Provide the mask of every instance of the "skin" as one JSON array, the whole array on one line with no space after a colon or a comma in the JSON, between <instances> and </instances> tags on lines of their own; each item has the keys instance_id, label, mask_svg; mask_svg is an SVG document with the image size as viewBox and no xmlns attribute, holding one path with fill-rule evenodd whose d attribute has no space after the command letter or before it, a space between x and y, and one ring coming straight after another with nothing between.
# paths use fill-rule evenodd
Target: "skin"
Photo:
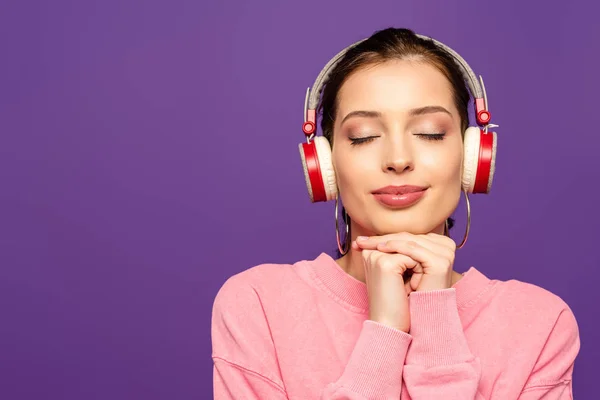
<instances>
[{"instance_id":1,"label":"skin","mask_svg":"<svg viewBox=\"0 0 600 400\"><path fill-rule=\"evenodd\" d=\"M351 75L342 86L338 94L338 107L333 132L332 156L341 200L351 219L352 247L347 254L336 261L348 274L369 285L369 293L376 290L387 293L386 302L392 301L391 293L396 293L398 285L406 289L400 296L407 296L411 291L448 289L463 277L453 269L456 245L453 240L443 235L444 223L456 208L460 199L463 146L460 117L453 100L451 85L442 73L433 66L420 60L395 60L360 69ZM406 184L424 186L428 188L419 202L407 208L393 210L379 203L371 192L384 186ZM402 316L389 324L407 331L409 324ZM431 109L415 115L411 110L430 106L441 107L448 112ZM442 140L432 140L417 134L429 134L445 133ZM363 138L375 136L372 140L352 145L350 138ZM378 309L377 302L385 302L381 297L370 299L374 312ZM393 319L388 313L382 311L380 320ZM354 111L367 111L371 112L346 117ZM390 276L400 277L398 282L390 280ZM355 241L360 236L369 238L364 241ZM402 314L406 310L394 311Z\"/></svg>"}]
</instances>

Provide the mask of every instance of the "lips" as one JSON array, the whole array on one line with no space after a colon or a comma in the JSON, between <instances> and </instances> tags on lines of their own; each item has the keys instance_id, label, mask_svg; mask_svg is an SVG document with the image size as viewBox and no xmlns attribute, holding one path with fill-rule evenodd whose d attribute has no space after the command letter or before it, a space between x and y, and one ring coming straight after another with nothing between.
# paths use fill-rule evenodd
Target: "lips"
<instances>
[{"instance_id":1,"label":"lips","mask_svg":"<svg viewBox=\"0 0 600 400\"><path fill-rule=\"evenodd\" d=\"M423 191L428 188L414 185L403 185L401 186L389 186L383 187L372 192L374 194L382 194L401 195Z\"/></svg>"},{"instance_id":2,"label":"lips","mask_svg":"<svg viewBox=\"0 0 600 400\"><path fill-rule=\"evenodd\" d=\"M396 210L410 207L420 201L425 195L427 188L413 185L406 185L402 186L389 186L375 190L373 193L374 198L382 205L387 208Z\"/></svg>"}]
</instances>

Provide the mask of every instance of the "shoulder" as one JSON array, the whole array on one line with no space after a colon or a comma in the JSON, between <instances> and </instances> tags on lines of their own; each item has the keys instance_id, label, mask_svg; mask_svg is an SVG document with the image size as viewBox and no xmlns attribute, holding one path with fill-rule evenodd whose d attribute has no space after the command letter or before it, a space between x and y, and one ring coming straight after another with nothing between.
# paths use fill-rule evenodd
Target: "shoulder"
<instances>
[{"instance_id":1,"label":"shoulder","mask_svg":"<svg viewBox=\"0 0 600 400\"><path fill-rule=\"evenodd\" d=\"M231 276L222 284L213 300L212 311L212 327L214 335L235 335L240 334L248 335L254 333L261 335L268 331L268 323L263 305L264 301L260 293L269 293L269 287L273 287L277 281L281 281L282 277L289 273L292 265L284 264L265 263L254 266ZM239 327L244 327L243 333Z\"/></svg>"},{"instance_id":2,"label":"shoulder","mask_svg":"<svg viewBox=\"0 0 600 400\"><path fill-rule=\"evenodd\" d=\"M532 389L560 384L571 379L574 364L581 348L579 329L577 320L570 306L558 295L546 289L536 285L516 280L511 280L500 283L499 288L499 301L508 303L508 309L504 309L509 332L515 337L521 347L525 351L535 355L535 364L532 369L526 387Z\"/></svg>"},{"instance_id":3,"label":"shoulder","mask_svg":"<svg viewBox=\"0 0 600 400\"><path fill-rule=\"evenodd\" d=\"M509 304L516 305L518 304L521 311L525 313L533 313L542 315L542 316L551 318L565 311L571 311L569 306L564 299L549 290L535 284L513 279L500 282L499 295L503 297Z\"/></svg>"},{"instance_id":4,"label":"shoulder","mask_svg":"<svg viewBox=\"0 0 600 400\"><path fill-rule=\"evenodd\" d=\"M532 335L535 334L539 337L567 342L576 345L579 339L579 331L577 321L572 309L563 298L547 289L534 284L513 279L506 281L497 281L497 288L493 301L496 305L502 309L503 313L511 322L510 326L520 325L522 329Z\"/></svg>"},{"instance_id":5,"label":"shoulder","mask_svg":"<svg viewBox=\"0 0 600 400\"><path fill-rule=\"evenodd\" d=\"M218 291L216 298L228 297L233 293L238 293L241 291L247 292L253 289L260 290L265 287L271 286L282 279L287 279L293 272L294 264L278 263L264 263L252 266L227 278Z\"/></svg>"},{"instance_id":6,"label":"shoulder","mask_svg":"<svg viewBox=\"0 0 600 400\"><path fill-rule=\"evenodd\" d=\"M221 314L225 309L230 313L235 311L239 312L260 311L256 308L260 305L261 297L266 294L272 294L280 289L285 283L297 278L294 269L295 264L279 263L263 263L248 268L227 278L218 290L213 302L213 314ZM233 305L236 309L232 309Z\"/></svg>"},{"instance_id":7,"label":"shoulder","mask_svg":"<svg viewBox=\"0 0 600 400\"><path fill-rule=\"evenodd\" d=\"M260 293L269 293L269 288L274 287L276 282L281 281L287 276L293 273L291 269L292 265L286 264L265 263L251 267L228 278L219 289L214 299L212 310L211 329L212 355L213 359L224 360L233 365L259 374L281 387L283 386L280 376L275 372L278 368L277 363L277 356L271 332L271 325L264 306L265 299Z\"/></svg>"}]
</instances>

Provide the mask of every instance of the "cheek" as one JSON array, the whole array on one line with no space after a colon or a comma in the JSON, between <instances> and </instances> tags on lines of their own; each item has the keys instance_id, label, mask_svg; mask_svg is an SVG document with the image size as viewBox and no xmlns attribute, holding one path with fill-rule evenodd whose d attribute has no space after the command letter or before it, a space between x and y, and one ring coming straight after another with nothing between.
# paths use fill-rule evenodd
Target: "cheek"
<instances>
[{"instance_id":1,"label":"cheek","mask_svg":"<svg viewBox=\"0 0 600 400\"><path fill-rule=\"evenodd\" d=\"M337 184L341 192L347 192L350 190L356 190L368 183L368 179L374 175L373 162L368 162L371 157L359 156L358 152L354 153L342 150L343 151L333 151L332 158L336 175Z\"/></svg>"},{"instance_id":2,"label":"cheek","mask_svg":"<svg viewBox=\"0 0 600 400\"><path fill-rule=\"evenodd\" d=\"M432 178L434 178L438 181L447 181L452 182L460 179L462 172L462 146L448 146L434 151L422 152L421 157L420 164L430 172Z\"/></svg>"}]
</instances>

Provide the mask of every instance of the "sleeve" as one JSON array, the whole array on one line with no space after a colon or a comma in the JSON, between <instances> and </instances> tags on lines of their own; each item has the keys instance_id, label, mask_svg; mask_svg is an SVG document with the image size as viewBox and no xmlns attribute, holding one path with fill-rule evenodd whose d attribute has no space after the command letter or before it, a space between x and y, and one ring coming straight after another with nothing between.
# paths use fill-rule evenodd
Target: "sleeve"
<instances>
[{"instance_id":1,"label":"sleeve","mask_svg":"<svg viewBox=\"0 0 600 400\"><path fill-rule=\"evenodd\" d=\"M572 378L575 360L580 350L580 341L578 325L575 316L566 304L564 308L560 313L549 335L531 374L518 400L556 399L561 400L573 400L572 383Z\"/></svg>"},{"instance_id":2,"label":"sleeve","mask_svg":"<svg viewBox=\"0 0 600 400\"><path fill-rule=\"evenodd\" d=\"M249 369L243 367L232 363L219 357L213 356L213 399L218 400L259 399L283 400L288 399L285 391L280 385L266 377Z\"/></svg>"},{"instance_id":3,"label":"sleeve","mask_svg":"<svg viewBox=\"0 0 600 400\"><path fill-rule=\"evenodd\" d=\"M408 333L371 320L365 320L360 334L343 372L338 380L327 385L321 394L321 400L337 400L396 399L400 398L402 391L402 373L407 352L412 339Z\"/></svg>"},{"instance_id":4,"label":"sleeve","mask_svg":"<svg viewBox=\"0 0 600 400\"><path fill-rule=\"evenodd\" d=\"M268 322L263 310L259 296L255 289L239 275L234 275L225 282L218 292L213 303L211 329L213 369L213 395L215 400L236 399L287 399Z\"/></svg>"},{"instance_id":5,"label":"sleeve","mask_svg":"<svg viewBox=\"0 0 600 400\"><path fill-rule=\"evenodd\" d=\"M214 301L211 328L213 371L213 391L215 400L245 399L249 400L268 399L279 400L288 398L281 374L277 357L267 318L264 313L258 293L249 285L236 285L232 278L221 288ZM400 398L402 389L402 372L407 352L412 339L410 335L404 332L370 320L365 320L352 352L341 375L336 381L326 384L320 391L320 400L363 400L375 398Z\"/></svg>"},{"instance_id":6,"label":"sleeve","mask_svg":"<svg viewBox=\"0 0 600 400\"><path fill-rule=\"evenodd\" d=\"M458 311L455 288L439 290L412 292L409 296L412 344L407 356L403 375L407 391L412 399L477 400L484 398L477 391L481 374L481 367L480 360L471 353L463 330Z\"/></svg>"}]
</instances>

